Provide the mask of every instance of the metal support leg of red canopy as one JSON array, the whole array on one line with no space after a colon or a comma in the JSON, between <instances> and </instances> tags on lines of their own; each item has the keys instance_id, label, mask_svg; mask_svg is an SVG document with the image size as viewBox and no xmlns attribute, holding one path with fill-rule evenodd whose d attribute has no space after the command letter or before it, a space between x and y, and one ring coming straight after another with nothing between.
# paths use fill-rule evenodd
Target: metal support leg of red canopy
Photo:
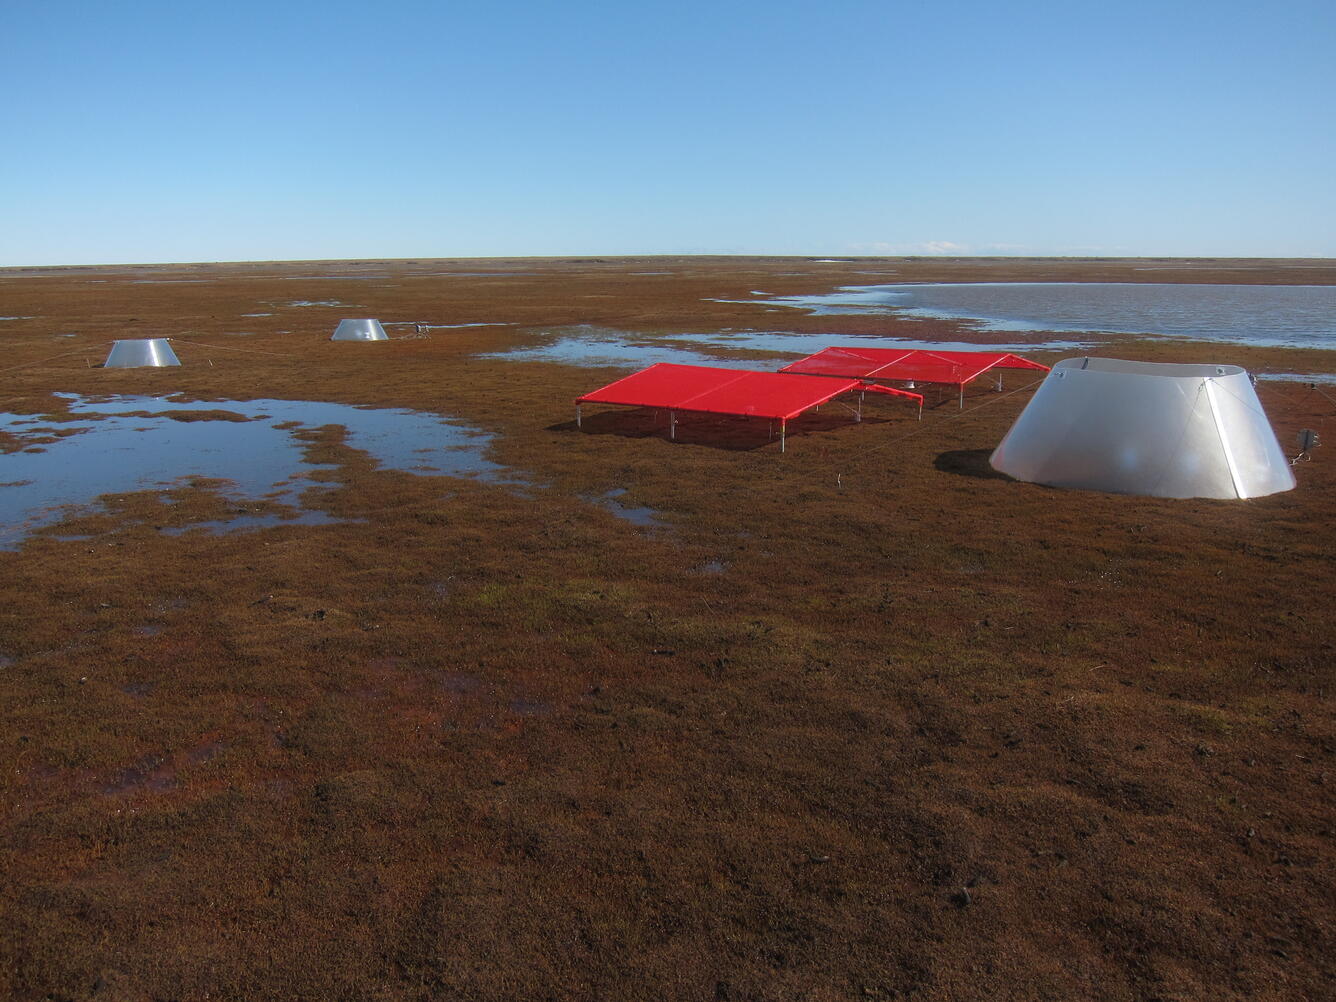
<instances>
[{"instance_id":1,"label":"metal support leg of red canopy","mask_svg":"<svg viewBox=\"0 0 1336 1002\"><path fill-rule=\"evenodd\" d=\"M856 420L861 423L861 409L865 393L860 391L856 413Z\"/></svg>"},{"instance_id":2,"label":"metal support leg of red canopy","mask_svg":"<svg viewBox=\"0 0 1336 1002\"><path fill-rule=\"evenodd\" d=\"M786 440L786 419L781 419L781 453L785 452Z\"/></svg>"},{"instance_id":3,"label":"metal support leg of red canopy","mask_svg":"<svg viewBox=\"0 0 1336 1002\"><path fill-rule=\"evenodd\" d=\"M997 376L995 384L995 392L1002 392L1003 386L1003 382L1001 372Z\"/></svg>"},{"instance_id":4,"label":"metal support leg of red canopy","mask_svg":"<svg viewBox=\"0 0 1336 1002\"><path fill-rule=\"evenodd\" d=\"M964 383L960 384L959 397L959 403L960 409L963 409L964 395Z\"/></svg>"},{"instance_id":5,"label":"metal support leg of red canopy","mask_svg":"<svg viewBox=\"0 0 1336 1002\"><path fill-rule=\"evenodd\" d=\"M675 434L676 424L674 411L670 410L669 413L670 435L670 440L675 440L676 435Z\"/></svg>"},{"instance_id":6,"label":"metal support leg of red canopy","mask_svg":"<svg viewBox=\"0 0 1336 1002\"><path fill-rule=\"evenodd\" d=\"M577 428L582 428L582 420L581 407L578 403L575 408L576 416Z\"/></svg>"}]
</instances>

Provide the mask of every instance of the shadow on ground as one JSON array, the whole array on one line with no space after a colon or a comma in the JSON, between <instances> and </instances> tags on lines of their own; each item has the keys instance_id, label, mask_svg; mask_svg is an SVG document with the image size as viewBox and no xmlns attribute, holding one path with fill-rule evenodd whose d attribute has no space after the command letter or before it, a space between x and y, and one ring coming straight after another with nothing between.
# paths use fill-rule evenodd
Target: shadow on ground
<instances>
[{"instance_id":1,"label":"shadow on ground","mask_svg":"<svg viewBox=\"0 0 1336 1002\"><path fill-rule=\"evenodd\" d=\"M989 462L991 450L981 449L979 450L956 450L940 453L934 461L935 468L940 471L957 475L983 479L1013 480L1013 478L992 468Z\"/></svg>"},{"instance_id":2,"label":"shadow on ground","mask_svg":"<svg viewBox=\"0 0 1336 1002\"><path fill-rule=\"evenodd\" d=\"M679 416L676 425L676 442L728 451L753 451L772 446L778 451L780 439L779 422L753 418L692 414L685 417ZM547 426L546 431L563 433L576 432L594 435L611 435L627 438L670 437L667 411L642 411L606 412L584 416L580 425L571 420ZM860 423L840 414L808 414L788 423L787 436L789 441L819 433L836 432L854 435L867 426L890 423L885 420L864 416Z\"/></svg>"}]
</instances>

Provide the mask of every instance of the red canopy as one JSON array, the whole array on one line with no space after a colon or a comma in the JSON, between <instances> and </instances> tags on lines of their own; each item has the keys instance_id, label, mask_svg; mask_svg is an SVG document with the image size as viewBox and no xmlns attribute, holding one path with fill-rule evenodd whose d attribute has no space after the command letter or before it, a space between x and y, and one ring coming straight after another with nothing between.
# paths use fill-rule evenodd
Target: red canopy
<instances>
[{"instance_id":1,"label":"red canopy","mask_svg":"<svg viewBox=\"0 0 1336 1002\"><path fill-rule=\"evenodd\" d=\"M576 399L577 404L593 402L756 417L786 421L843 393L858 389L868 389L884 393L888 388L867 386L858 379L820 380L801 375L728 369L667 363L659 363ZM893 395L922 400L919 395L893 390Z\"/></svg>"},{"instance_id":2,"label":"red canopy","mask_svg":"<svg viewBox=\"0 0 1336 1002\"><path fill-rule=\"evenodd\" d=\"M1048 371L1048 367L1009 353L868 348L854 347L831 347L783 368L783 373L944 383L962 386L992 368L1009 368Z\"/></svg>"}]
</instances>

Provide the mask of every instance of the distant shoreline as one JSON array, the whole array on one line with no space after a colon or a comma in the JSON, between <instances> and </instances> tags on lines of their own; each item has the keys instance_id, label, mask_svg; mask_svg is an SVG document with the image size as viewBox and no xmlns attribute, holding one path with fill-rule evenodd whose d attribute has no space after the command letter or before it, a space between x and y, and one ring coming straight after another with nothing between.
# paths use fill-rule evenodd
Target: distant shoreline
<instances>
[{"instance_id":1,"label":"distant shoreline","mask_svg":"<svg viewBox=\"0 0 1336 1002\"><path fill-rule=\"evenodd\" d=\"M301 259L285 260L52 264L0 266L0 277L80 272L173 271L232 271L240 269L277 270L312 267L351 270L382 267L474 267L483 262L490 268L525 267L561 268L622 265L627 263L668 265L737 264L908 265L932 268L973 267L1000 269L1025 266L1066 267L1081 271L1091 268L1151 267L1169 272L1189 269L1196 277L1216 272L1299 271L1320 273L1306 276L1303 283L1284 281L1273 284L1336 284L1336 258L1161 257L927 256L856 256L663 254L651 255L581 256Z\"/></svg>"}]
</instances>

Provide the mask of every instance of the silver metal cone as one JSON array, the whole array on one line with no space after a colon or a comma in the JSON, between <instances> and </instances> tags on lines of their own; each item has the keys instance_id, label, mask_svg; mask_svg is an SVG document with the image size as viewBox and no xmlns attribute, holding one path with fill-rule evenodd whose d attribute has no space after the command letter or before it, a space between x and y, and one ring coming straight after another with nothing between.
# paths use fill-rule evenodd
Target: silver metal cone
<instances>
[{"instance_id":1,"label":"silver metal cone","mask_svg":"<svg viewBox=\"0 0 1336 1002\"><path fill-rule=\"evenodd\" d=\"M151 339L123 340L115 341L103 367L154 367L181 366L180 362L168 340L164 338Z\"/></svg>"},{"instance_id":2,"label":"silver metal cone","mask_svg":"<svg viewBox=\"0 0 1336 1002\"><path fill-rule=\"evenodd\" d=\"M378 319L342 319L330 339L336 341L385 341L390 339Z\"/></svg>"},{"instance_id":3,"label":"silver metal cone","mask_svg":"<svg viewBox=\"0 0 1336 1002\"><path fill-rule=\"evenodd\" d=\"M1292 489L1296 482L1246 371L1237 366L1148 363L1099 358L1075 358L1056 364L989 459L994 468L1017 479L1052 486L1171 498L1256 498Z\"/></svg>"}]
</instances>

